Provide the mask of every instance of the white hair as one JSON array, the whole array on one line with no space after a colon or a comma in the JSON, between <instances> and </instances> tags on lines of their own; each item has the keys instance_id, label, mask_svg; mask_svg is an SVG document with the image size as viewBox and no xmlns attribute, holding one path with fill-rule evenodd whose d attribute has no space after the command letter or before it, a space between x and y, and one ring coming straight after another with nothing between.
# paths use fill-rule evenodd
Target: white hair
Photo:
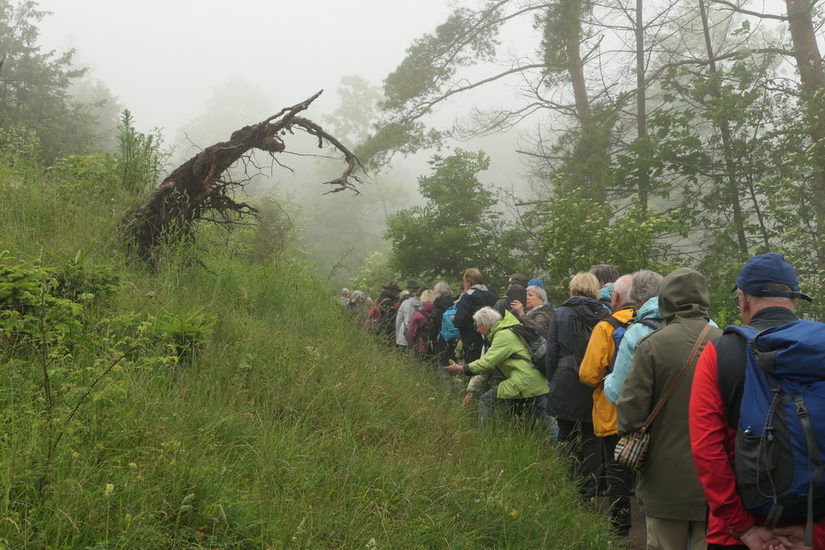
<instances>
[{"instance_id":1,"label":"white hair","mask_svg":"<svg viewBox=\"0 0 825 550\"><path fill-rule=\"evenodd\" d=\"M633 283L633 279L631 275L623 275L614 282L613 290L619 297L619 303L622 304L628 303L631 299L631 295Z\"/></svg>"},{"instance_id":2,"label":"white hair","mask_svg":"<svg viewBox=\"0 0 825 550\"><path fill-rule=\"evenodd\" d=\"M531 292L539 298L543 302L547 302L547 296L546 291L537 285L531 285L526 288L526 292Z\"/></svg>"},{"instance_id":3,"label":"white hair","mask_svg":"<svg viewBox=\"0 0 825 550\"><path fill-rule=\"evenodd\" d=\"M500 314L494 309L490 307L483 307L476 312L473 316L473 320L476 327L482 327L491 328L502 319L502 315Z\"/></svg>"}]
</instances>

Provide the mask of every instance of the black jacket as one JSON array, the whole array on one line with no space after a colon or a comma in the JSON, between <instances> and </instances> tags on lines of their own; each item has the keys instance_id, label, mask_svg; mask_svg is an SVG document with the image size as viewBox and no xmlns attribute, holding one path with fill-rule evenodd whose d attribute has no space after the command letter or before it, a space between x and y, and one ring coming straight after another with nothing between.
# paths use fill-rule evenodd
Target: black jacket
<instances>
[{"instance_id":1,"label":"black jacket","mask_svg":"<svg viewBox=\"0 0 825 550\"><path fill-rule=\"evenodd\" d=\"M472 317L474 313L483 307L488 306L492 307L496 301L495 294L482 285L475 285L464 292L458 300L456 313L453 323L459 330L464 350L465 361L469 362L480 357L483 339L475 330Z\"/></svg>"},{"instance_id":2,"label":"black jacket","mask_svg":"<svg viewBox=\"0 0 825 550\"><path fill-rule=\"evenodd\" d=\"M600 302L589 297L577 296L571 298L556 310L551 322L547 340L546 375L551 387L547 402L548 414L566 420L592 422L593 389L581 383L578 374L581 356L588 345L586 341L581 342L575 341L572 332L572 316L580 316L586 318L594 325L605 316L608 312Z\"/></svg>"}]
</instances>

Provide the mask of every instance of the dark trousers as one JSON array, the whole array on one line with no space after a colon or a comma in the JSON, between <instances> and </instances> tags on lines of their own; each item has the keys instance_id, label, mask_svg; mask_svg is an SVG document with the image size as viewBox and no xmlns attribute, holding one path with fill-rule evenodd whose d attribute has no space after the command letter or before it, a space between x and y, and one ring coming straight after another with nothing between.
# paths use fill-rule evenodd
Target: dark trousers
<instances>
[{"instance_id":1,"label":"dark trousers","mask_svg":"<svg viewBox=\"0 0 825 550\"><path fill-rule=\"evenodd\" d=\"M449 341L445 341L439 338L438 338L434 345L434 352L438 366L443 366L448 365L450 361L455 359L455 351L459 340L455 339Z\"/></svg>"},{"instance_id":2,"label":"dark trousers","mask_svg":"<svg viewBox=\"0 0 825 550\"><path fill-rule=\"evenodd\" d=\"M708 543L707 548L709 550L748 550L748 547L745 545L725 545L710 543Z\"/></svg>"},{"instance_id":3,"label":"dark trousers","mask_svg":"<svg viewBox=\"0 0 825 550\"><path fill-rule=\"evenodd\" d=\"M610 504L610 511L611 523L615 531L622 536L627 536L631 526L631 519L630 498L633 492L635 481L635 472L615 461L613 457L615 448L619 438L618 434L598 438L602 445L604 466L603 470L607 485L607 494Z\"/></svg>"},{"instance_id":4,"label":"dark trousers","mask_svg":"<svg viewBox=\"0 0 825 550\"><path fill-rule=\"evenodd\" d=\"M593 424L589 422L568 420L558 418L558 436L560 453L569 461L569 474L572 481L577 484L582 498L587 500L596 495L598 484L598 475L601 469L602 459L602 452L600 443L593 431Z\"/></svg>"}]
</instances>

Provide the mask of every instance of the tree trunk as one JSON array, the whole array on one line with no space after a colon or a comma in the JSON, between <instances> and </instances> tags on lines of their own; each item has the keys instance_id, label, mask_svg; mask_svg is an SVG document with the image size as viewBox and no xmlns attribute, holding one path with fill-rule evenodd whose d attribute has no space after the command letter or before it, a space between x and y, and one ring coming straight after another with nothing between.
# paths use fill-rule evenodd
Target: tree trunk
<instances>
[{"instance_id":1,"label":"tree trunk","mask_svg":"<svg viewBox=\"0 0 825 550\"><path fill-rule=\"evenodd\" d=\"M813 8L811 0L786 0L788 23L801 80L802 94L806 109L806 115L809 125L809 132L813 142L814 159L816 174L812 191L815 208L817 231L815 236L820 269L825 271L825 249L821 237L825 231L825 153L825 114L823 110L825 100L822 96L825 85L825 76L823 72L822 57L818 47L813 19Z\"/></svg>"},{"instance_id":2,"label":"tree trunk","mask_svg":"<svg viewBox=\"0 0 825 550\"><path fill-rule=\"evenodd\" d=\"M599 202L606 202L606 197L604 176L607 163L605 160L607 143L604 124L593 120L584 69L584 61L581 54L581 23L582 11L581 0L559 0L562 17L566 24L562 27L564 35L562 39L576 108L576 113L581 125L581 135L577 146L579 158L583 164L582 169L585 175L588 195Z\"/></svg>"},{"instance_id":3,"label":"tree trunk","mask_svg":"<svg viewBox=\"0 0 825 550\"><path fill-rule=\"evenodd\" d=\"M726 169L726 188L728 200L732 210L734 226L736 232L739 251L744 256L748 256L748 249L745 231L745 227L739 194L739 188L735 174L735 164L732 151L730 127L727 119L723 117L718 125L722 139L723 153ZM711 93L714 99L719 99L721 93L719 88L718 73L716 64L713 60L715 56L710 34L705 0L699 0L699 6L703 29L704 38L709 62L709 71L713 80L713 85L711 89Z\"/></svg>"},{"instance_id":4,"label":"tree trunk","mask_svg":"<svg viewBox=\"0 0 825 550\"><path fill-rule=\"evenodd\" d=\"M159 186L125 221L125 229L132 246L142 259L151 263L153 259L153 251L165 240L179 240L191 236L195 221L204 220L229 225L237 218L257 212L251 205L237 202L232 198L232 191L244 185L223 178L224 173L234 164L256 148L274 154L283 152L286 148L281 136L296 129L300 129L318 138L319 148L326 141L343 154L347 167L340 177L326 183L334 186L330 193L355 188L351 180L360 181L352 174L358 163L354 155L336 139L310 120L296 116L305 109L322 93L318 92L309 99L292 107L284 109L260 123L244 127L232 133L230 140L209 146L170 173Z\"/></svg>"},{"instance_id":5,"label":"tree trunk","mask_svg":"<svg viewBox=\"0 0 825 550\"><path fill-rule=\"evenodd\" d=\"M638 194L642 215L646 218L649 203L650 173L649 160L651 156L649 146L646 116L645 60L644 43L644 23L643 10L644 0L636 0L635 28L636 48L637 86L639 90L637 94L637 143L641 146L637 160L638 174Z\"/></svg>"}]
</instances>

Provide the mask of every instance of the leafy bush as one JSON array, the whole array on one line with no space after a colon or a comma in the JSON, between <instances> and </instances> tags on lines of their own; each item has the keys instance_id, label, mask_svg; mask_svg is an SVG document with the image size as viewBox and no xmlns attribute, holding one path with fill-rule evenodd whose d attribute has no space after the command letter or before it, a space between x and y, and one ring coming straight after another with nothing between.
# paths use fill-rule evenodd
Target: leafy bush
<instances>
[{"instance_id":1,"label":"leafy bush","mask_svg":"<svg viewBox=\"0 0 825 550\"><path fill-rule=\"evenodd\" d=\"M117 180L117 169L115 160L111 154L105 153L96 153L89 155L75 155L59 158L49 167L48 172L51 178L62 192L62 196L69 200L88 202L91 197L110 195L115 189L115 184Z\"/></svg>"},{"instance_id":2,"label":"leafy bush","mask_svg":"<svg viewBox=\"0 0 825 550\"><path fill-rule=\"evenodd\" d=\"M57 283L51 270L32 263L11 263L6 251L0 254L0 341L7 340L18 341L28 338L36 338L52 341L79 330L82 305L69 299L63 298L53 293Z\"/></svg>"},{"instance_id":3,"label":"leafy bush","mask_svg":"<svg viewBox=\"0 0 825 550\"><path fill-rule=\"evenodd\" d=\"M83 251L78 251L72 260L61 260L58 268L54 269L55 280L57 284L55 291L59 296L76 301L86 301L97 298L110 297L118 291L121 285L121 276L113 272L110 267L102 265L94 265L84 260Z\"/></svg>"},{"instance_id":4,"label":"leafy bush","mask_svg":"<svg viewBox=\"0 0 825 550\"><path fill-rule=\"evenodd\" d=\"M33 131L25 128L2 127L0 131L0 174L6 171L15 179L24 179L19 183L26 183L29 177L36 175L39 171L39 157L41 150L40 142Z\"/></svg>"}]
</instances>

